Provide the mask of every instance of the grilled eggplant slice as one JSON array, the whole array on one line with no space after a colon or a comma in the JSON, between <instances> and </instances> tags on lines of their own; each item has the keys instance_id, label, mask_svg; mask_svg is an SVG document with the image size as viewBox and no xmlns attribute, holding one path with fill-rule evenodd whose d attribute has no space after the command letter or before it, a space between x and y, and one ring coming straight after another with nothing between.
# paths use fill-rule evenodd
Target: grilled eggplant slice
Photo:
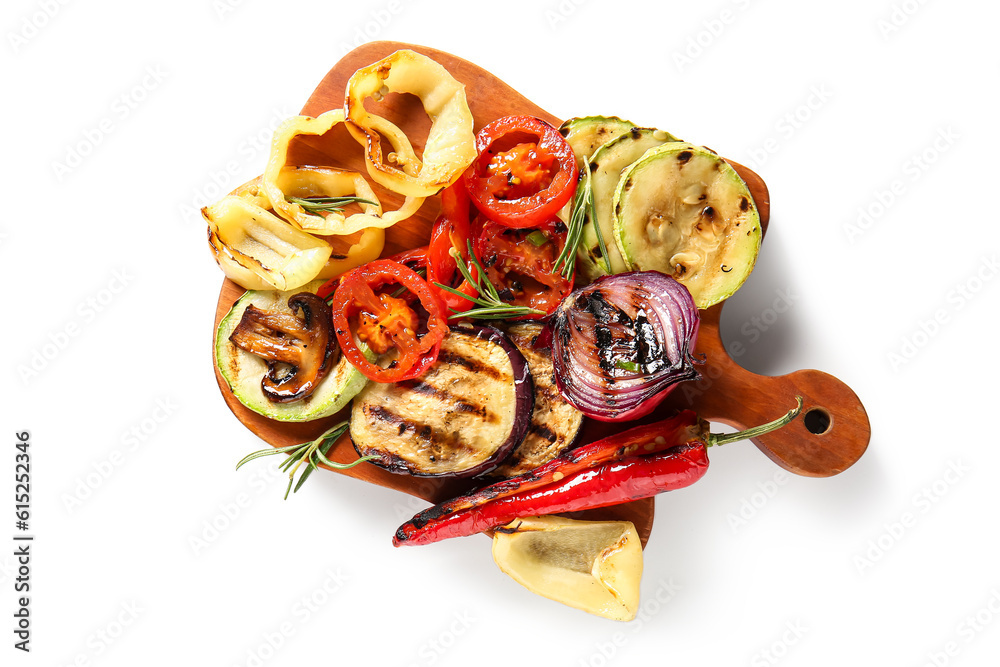
<instances>
[{"instance_id":1,"label":"grilled eggplant slice","mask_svg":"<svg viewBox=\"0 0 1000 667\"><path fill-rule=\"evenodd\" d=\"M502 333L492 327L480 326L464 328L455 327L443 342L437 362L420 378L392 384L371 383L354 399L349 433L360 456L375 456L370 462L392 472L423 476L470 477L490 472L506 459L524 438L529 426L533 403L533 382L524 356Z\"/></svg>"},{"instance_id":2,"label":"grilled eggplant slice","mask_svg":"<svg viewBox=\"0 0 1000 667\"><path fill-rule=\"evenodd\" d=\"M534 383L534 406L527 433L522 442L505 462L490 474L494 476L509 477L529 471L551 460L573 445L582 425L584 414L564 400L556 384L554 368L550 350L536 347L536 343L544 328L541 324L534 322L524 322L510 325L506 329L507 336L519 349L527 361Z\"/></svg>"}]
</instances>

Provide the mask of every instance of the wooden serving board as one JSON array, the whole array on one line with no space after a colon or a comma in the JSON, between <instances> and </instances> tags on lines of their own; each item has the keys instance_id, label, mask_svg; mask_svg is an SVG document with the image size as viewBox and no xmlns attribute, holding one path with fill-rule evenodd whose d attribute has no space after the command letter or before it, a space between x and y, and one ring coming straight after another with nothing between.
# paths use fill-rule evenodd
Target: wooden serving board
<instances>
[{"instance_id":1,"label":"wooden serving board","mask_svg":"<svg viewBox=\"0 0 1000 667\"><path fill-rule=\"evenodd\" d=\"M817 477L832 476L848 468L864 453L870 438L869 420L861 403L849 386L822 371L806 370L776 377L758 376L740 367L725 351L718 331L723 303L703 312L696 352L704 357L701 381L677 388L646 422L665 417L677 409L692 408L705 419L742 429L775 419L795 405L795 396L803 396L805 416L782 429L752 441L781 467L798 474ZM507 115L533 115L557 126L562 123L493 75L461 58L430 48L394 42L372 42L359 47L342 58L322 80L301 111L310 117L343 106L346 84L353 72L405 47L432 57L464 84L476 131L493 119ZM291 148L288 163L336 166L366 173L361 147L341 125L322 137L298 138ZM312 440L341 419L342 415L303 424L276 422L255 414L237 401L216 369L217 380L227 405L244 425L272 446L279 447ZM445 480L396 475L367 463L337 472L438 503L473 486L468 480ZM397 123L407 134L419 154L431 125L417 99L390 93L383 101L365 106ZM429 198L414 217L387 230L385 256L426 243L439 208L437 198ZM653 522L653 498L585 513L586 517L632 520L646 544ZM760 212L765 232L770 210L768 189L757 173L730 161L747 183ZM223 283L216 313L215 327L244 290L228 280ZM587 419L579 440L581 444L623 429L621 424L606 424ZM332 448L331 459L347 463L358 457L346 436ZM386 211L399 207L402 197L374 185ZM387 541L397 526L385 525Z\"/></svg>"}]
</instances>

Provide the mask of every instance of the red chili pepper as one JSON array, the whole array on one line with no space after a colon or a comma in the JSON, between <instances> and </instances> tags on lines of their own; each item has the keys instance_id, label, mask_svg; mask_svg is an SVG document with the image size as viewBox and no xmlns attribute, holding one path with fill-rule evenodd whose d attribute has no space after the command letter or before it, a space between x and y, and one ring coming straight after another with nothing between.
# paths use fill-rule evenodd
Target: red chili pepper
<instances>
[{"instance_id":1,"label":"red chili pepper","mask_svg":"<svg viewBox=\"0 0 1000 667\"><path fill-rule=\"evenodd\" d=\"M464 312L472 307L472 301L435 286L438 283L452 287L473 298L479 295L477 289L463 278L457 267L455 252L459 253L475 278L478 270L468 260L467 244L471 234L472 222L470 215L471 206L468 194L460 181L441 192L441 212L433 227L430 242L427 248L427 280L450 311Z\"/></svg>"},{"instance_id":2,"label":"red chili pepper","mask_svg":"<svg viewBox=\"0 0 1000 667\"><path fill-rule=\"evenodd\" d=\"M567 452L534 470L424 510L399 528L393 538L394 546L427 544L451 537L466 536L501 526L519 517L569 512L598 508L653 496L662 492L685 487L700 479L708 467L707 447L758 436L787 424L800 412L800 398L798 407L776 421L738 433L721 435L708 433L705 424L690 411L685 411L670 419L632 429Z\"/></svg>"}]
</instances>

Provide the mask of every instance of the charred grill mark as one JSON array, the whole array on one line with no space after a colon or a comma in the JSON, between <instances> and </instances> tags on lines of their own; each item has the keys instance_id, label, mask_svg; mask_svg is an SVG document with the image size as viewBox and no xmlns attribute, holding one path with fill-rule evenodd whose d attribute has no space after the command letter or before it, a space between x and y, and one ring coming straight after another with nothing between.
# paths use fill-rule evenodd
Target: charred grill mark
<instances>
[{"instance_id":1,"label":"charred grill mark","mask_svg":"<svg viewBox=\"0 0 1000 667\"><path fill-rule=\"evenodd\" d=\"M683 151L677 155L677 159L680 167L682 167L691 159L693 155L691 151Z\"/></svg>"},{"instance_id":2,"label":"charred grill mark","mask_svg":"<svg viewBox=\"0 0 1000 667\"><path fill-rule=\"evenodd\" d=\"M605 325L597 325L595 328L595 338L597 346L603 349L612 346L614 343L614 338L609 328Z\"/></svg>"},{"instance_id":3,"label":"charred grill mark","mask_svg":"<svg viewBox=\"0 0 1000 667\"><path fill-rule=\"evenodd\" d=\"M399 428L401 433L407 429L410 425L406 420L387 409L377 405L368 404L364 404L363 409L364 414L369 417L372 421L392 424Z\"/></svg>"},{"instance_id":4,"label":"charred grill mark","mask_svg":"<svg viewBox=\"0 0 1000 667\"><path fill-rule=\"evenodd\" d=\"M607 324L616 323L631 327L632 322L631 318L618 306L608 301L604 295L600 290L596 290L589 295L583 294L576 300L576 306L582 310L592 313L598 322Z\"/></svg>"},{"instance_id":5,"label":"charred grill mark","mask_svg":"<svg viewBox=\"0 0 1000 667\"><path fill-rule=\"evenodd\" d=\"M544 424L539 424L535 422L531 422L529 426L529 432L534 434L544 439L550 443L555 443L558 438L557 434L555 433Z\"/></svg>"},{"instance_id":6,"label":"charred grill mark","mask_svg":"<svg viewBox=\"0 0 1000 667\"><path fill-rule=\"evenodd\" d=\"M486 406L472 404L444 390L440 389L418 379L397 382L396 385L411 390L419 394L436 398L449 407L461 412L474 414L481 417L483 421L496 424L499 420L497 416L489 411Z\"/></svg>"},{"instance_id":7,"label":"charred grill mark","mask_svg":"<svg viewBox=\"0 0 1000 667\"><path fill-rule=\"evenodd\" d=\"M495 380L501 380L504 382L509 382L513 379L508 375L493 367L483 363L475 359L469 358L450 350L441 349L437 361L461 366L471 372L485 375Z\"/></svg>"},{"instance_id":8,"label":"charred grill mark","mask_svg":"<svg viewBox=\"0 0 1000 667\"><path fill-rule=\"evenodd\" d=\"M481 452L460 439L457 433L436 431L432 426L408 420L381 406L369 404L365 404L362 409L365 414L377 429L380 422L398 431L399 435L411 430L413 439L418 440L423 448L438 453L427 456L431 463L453 459L476 459L481 457ZM383 462L396 472L408 471L413 474L433 474L433 471L425 470L393 452L389 452L383 449L367 448L365 453L379 456Z\"/></svg>"},{"instance_id":9,"label":"charred grill mark","mask_svg":"<svg viewBox=\"0 0 1000 667\"><path fill-rule=\"evenodd\" d=\"M646 373L657 373L664 365L665 350L657 338L655 329L643 312L636 317L636 347L637 361Z\"/></svg>"},{"instance_id":10,"label":"charred grill mark","mask_svg":"<svg viewBox=\"0 0 1000 667\"><path fill-rule=\"evenodd\" d=\"M750 207L750 203L746 197L741 197L739 206L741 211L747 211Z\"/></svg>"}]
</instances>

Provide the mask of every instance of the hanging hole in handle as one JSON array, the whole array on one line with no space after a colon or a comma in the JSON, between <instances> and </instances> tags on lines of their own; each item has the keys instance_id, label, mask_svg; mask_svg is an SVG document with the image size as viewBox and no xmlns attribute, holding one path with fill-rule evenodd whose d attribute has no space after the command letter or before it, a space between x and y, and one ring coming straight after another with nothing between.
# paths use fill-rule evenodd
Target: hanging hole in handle
<instances>
[{"instance_id":1,"label":"hanging hole in handle","mask_svg":"<svg viewBox=\"0 0 1000 667\"><path fill-rule=\"evenodd\" d=\"M811 433L817 435L821 435L829 431L832 423L832 419L829 413L823 408L811 408L803 415L804 424L807 430Z\"/></svg>"}]
</instances>

